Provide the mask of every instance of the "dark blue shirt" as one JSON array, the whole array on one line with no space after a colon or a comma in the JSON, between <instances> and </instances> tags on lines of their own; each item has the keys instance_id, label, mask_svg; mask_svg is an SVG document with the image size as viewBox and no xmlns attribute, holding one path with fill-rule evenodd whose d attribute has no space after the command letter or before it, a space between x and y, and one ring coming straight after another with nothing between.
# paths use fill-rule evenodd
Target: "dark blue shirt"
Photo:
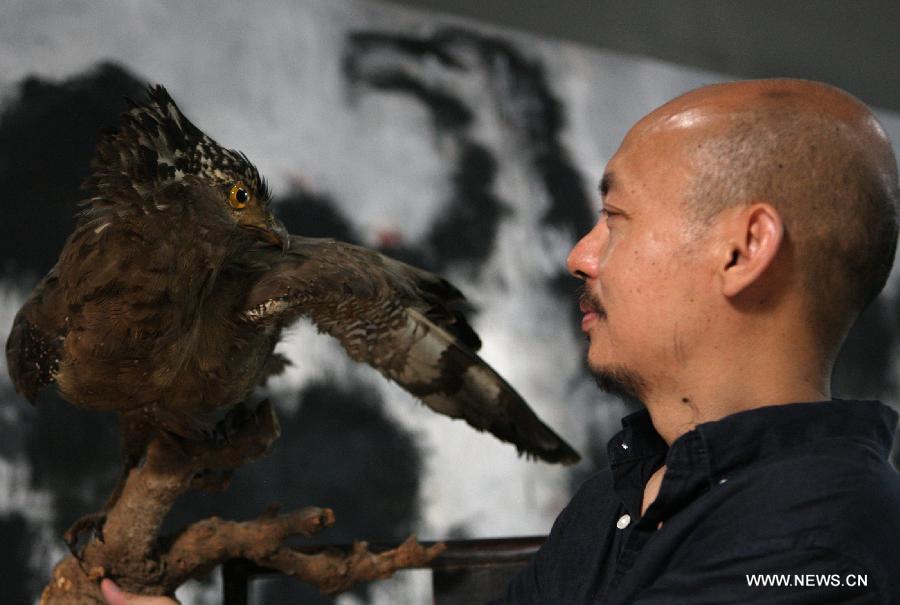
<instances>
[{"instance_id":1,"label":"dark blue shirt","mask_svg":"<svg viewBox=\"0 0 900 605\"><path fill-rule=\"evenodd\" d=\"M580 489L556 521L545 545L509 586L506 602L521 605L641 604L807 603L900 604L900 477L888 460L898 414L877 401L834 401L762 407L699 425L668 446L654 430L647 410L625 417L622 430L608 445L610 468L593 476ZM656 501L640 516L643 488L649 476L664 463L668 465Z\"/></svg>"}]
</instances>

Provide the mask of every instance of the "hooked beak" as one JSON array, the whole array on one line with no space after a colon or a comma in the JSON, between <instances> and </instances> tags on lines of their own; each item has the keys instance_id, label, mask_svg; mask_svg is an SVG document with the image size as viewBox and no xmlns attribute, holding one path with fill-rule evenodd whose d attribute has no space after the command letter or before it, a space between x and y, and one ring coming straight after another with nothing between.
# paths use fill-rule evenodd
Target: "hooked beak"
<instances>
[{"instance_id":1,"label":"hooked beak","mask_svg":"<svg viewBox=\"0 0 900 605\"><path fill-rule=\"evenodd\" d=\"M274 244L280 245L283 253L288 251L290 247L290 235L282 222L272 216L269 222L268 238L266 238Z\"/></svg>"},{"instance_id":2,"label":"hooked beak","mask_svg":"<svg viewBox=\"0 0 900 605\"><path fill-rule=\"evenodd\" d=\"M253 233L255 237L268 243L273 244L281 248L283 252L287 252L290 246L290 235L283 224L277 219L270 215L265 219L265 227L258 224L244 224L243 228Z\"/></svg>"}]
</instances>

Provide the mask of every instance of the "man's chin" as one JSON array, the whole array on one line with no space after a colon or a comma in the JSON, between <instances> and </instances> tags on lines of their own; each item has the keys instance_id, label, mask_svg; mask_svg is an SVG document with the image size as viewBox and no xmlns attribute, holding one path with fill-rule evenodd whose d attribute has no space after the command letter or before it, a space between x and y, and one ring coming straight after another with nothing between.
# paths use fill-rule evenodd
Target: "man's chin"
<instances>
[{"instance_id":1,"label":"man's chin","mask_svg":"<svg viewBox=\"0 0 900 605\"><path fill-rule=\"evenodd\" d=\"M603 391L627 400L643 401L646 388L644 381L640 376L626 368L614 366L598 366L591 364L591 371L597 385Z\"/></svg>"}]
</instances>

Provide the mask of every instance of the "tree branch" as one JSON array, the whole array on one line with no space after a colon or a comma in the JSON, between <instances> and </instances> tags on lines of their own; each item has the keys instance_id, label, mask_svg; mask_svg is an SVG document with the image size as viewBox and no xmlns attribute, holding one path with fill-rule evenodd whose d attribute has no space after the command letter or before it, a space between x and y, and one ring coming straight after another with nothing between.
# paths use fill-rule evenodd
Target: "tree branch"
<instances>
[{"instance_id":1,"label":"tree branch","mask_svg":"<svg viewBox=\"0 0 900 605\"><path fill-rule=\"evenodd\" d=\"M364 542L357 542L348 554L333 549L314 554L303 554L282 546L284 539L296 535L310 536L334 524L333 511L312 506L281 515L273 507L254 521L234 522L215 517L193 523L172 539L158 536L163 520L179 496L194 487L221 484L209 479L211 472L222 472L227 479L230 471L266 454L281 432L272 404L265 402L238 428L227 444L180 441L169 435L160 434L149 441L143 464L130 470L118 499L107 512L102 539L92 539L83 550L81 561L71 554L56 566L52 579L43 592L40 605L103 604L98 581L109 576L129 592L167 596L188 579L205 577L215 566L231 558L244 558L315 584L324 592L342 592L358 582L387 577L400 568L424 565L445 549L443 543L425 549L411 537L399 547L382 553L371 553Z\"/></svg>"}]
</instances>

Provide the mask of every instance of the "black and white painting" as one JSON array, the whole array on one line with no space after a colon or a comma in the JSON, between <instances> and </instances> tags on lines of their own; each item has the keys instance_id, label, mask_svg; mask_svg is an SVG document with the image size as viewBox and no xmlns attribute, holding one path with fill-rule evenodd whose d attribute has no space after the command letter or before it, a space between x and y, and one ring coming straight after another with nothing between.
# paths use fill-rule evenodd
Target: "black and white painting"
<instances>
[{"instance_id":1,"label":"black and white painting","mask_svg":"<svg viewBox=\"0 0 900 605\"><path fill-rule=\"evenodd\" d=\"M492 28L461 20L360 0L230 2L5 0L0 11L0 332L4 342L16 310L38 279L52 266L74 222L80 184L102 129L115 124L128 96L139 100L147 83L163 83L191 120L225 146L245 152L267 178L275 193L277 213L291 232L358 242L438 273L455 282L470 300L470 316L484 343L482 355L517 389L544 420L581 451L585 461L572 469L520 459L512 447L430 411L371 369L350 362L337 343L305 324L295 327L281 348L294 364L259 393L278 402L283 433L271 456L239 471L228 493L191 495L172 513L172 528L204 515L253 518L275 500L290 508L311 504L333 507L338 521L323 540L395 542L414 532L424 539L544 534L581 480L605 461L605 443L633 404L598 393L584 363L584 343L576 320L575 284L563 267L568 250L597 217L596 182L630 124L678 93L729 77ZM0 360L0 572L4 604L33 603L63 550L60 534L74 519L101 506L120 469L115 418L73 408L48 391L34 408L14 393ZM900 400L900 300L896 269L886 290L851 337L835 377L835 394ZM337 603L429 603L428 573L408 572L336 599ZM259 603L330 602L291 582L259 582L254 588ZM180 590L185 603L216 603L220 591L215 577ZM877 111L894 143L900 142L900 115Z\"/></svg>"}]
</instances>

